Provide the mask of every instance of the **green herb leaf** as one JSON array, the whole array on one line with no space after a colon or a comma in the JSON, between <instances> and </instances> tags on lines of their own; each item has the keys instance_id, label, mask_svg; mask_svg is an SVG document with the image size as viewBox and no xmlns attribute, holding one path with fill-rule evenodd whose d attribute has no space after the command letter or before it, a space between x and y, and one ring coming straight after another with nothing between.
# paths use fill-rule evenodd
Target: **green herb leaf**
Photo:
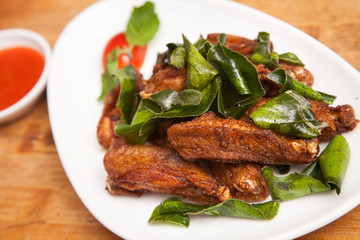
<instances>
[{"instance_id":1,"label":"green herb leaf","mask_svg":"<svg viewBox=\"0 0 360 240\"><path fill-rule=\"evenodd\" d=\"M265 92L259 80L257 71L255 66L244 56L219 44L209 50L208 55L208 61L215 66L216 69L220 72L224 79L229 79L225 84L224 91L226 94L222 96L224 108L227 115L237 119L241 117L252 104L265 94Z\"/></svg>"},{"instance_id":2,"label":"green herb leaf","mask_svg":"<svg viewBox=\"0 0 360 240\"><path fill-rule=\"evenodd\" d=\"M310 194L320 192L328 191L335 188L338 195L341 191L341 186L347 169L350 156L350 148L345 138L340 135L336 135L330 142L325 149L317 159L317 161L309 165L300 173L296 173L290 174L284 177L277 177L273 175L273 171L270 167L265 167L262 169L262 173L269 188L272 198L284 201L304 196Z\"/></svg>"},{"instance_id":3,"label":"green herb leaf","mask_svg":"<svg viewBox=\"0 0 360 240\"><path fill-rule=\"evenodd\" d=\"M172 43L168 43L170 44L167 44L168 49L167 54L167 59L169 63L170 64L178 68L178 69L182 69L185 65L186 64L186 60L187 54L186 56L186 51L183 45L176 44Z\"/></svg>"},{"instance_id":4,"label":"green herb leaf","mask_svg":"<svg viewBox=\"0 0 360 240\"><path fill-rule=\"evenodd\" d=\"M191 44L187 38L183 35L184 44L187 54L187 89L202 90L212 82L214 78L218 73L206 60L199 52L196 47Z\"/></svg>"},{"instance_id":5,"label":"green herb leaf","mask_svg":"<svg viewBox=\"0 0 360 240\"><path fill-rule=\"evenodd\" d=\"M120 124L116 124L114 130L115 134L120 137L125 138L129 144L141 144L139 145L145 144L146 141L150 134L150 132L141 136L140 136L139 132L142 124L141 123L134 125L130 125L123 123L118 123Z\"/></svg>"},{"instance_id":6,"label":"green herb leaf","mask_svg":"<svg viewBox=\"0 0 360 240\"><path fill-rule=\"evenodd\" d=\"M341 190L341 186L347 169L350 157L350 149L348 144L345 138L340 135L336 135L330 142L325 149L318 158L318 161L322 171L325 183L333 189L336 189L337 194L340 194Z\"/></svg>"},{"instance_id":7,"label":"green herb leaf","mask_svg":"<svg viewBox=\"0 0 360 240\"><path fill-rule=\"evenodd\" d=\"M112 73L118 70L118 56L120 55L121 51L119 47L117 47L109 53L106 58L106 72L111 73Z\"/></svg>"},{"instance_id":8,"label":"green herb leaf","mask_svg":"<svg viewBox=\"0 0 360 240\"><path fill-rule=\"evenodd\" d=\"M202 34L199 39L194 43L194 45L201 55L206 59L207 59L207 56L208 52L213 46L210 42L203 38Z\"/></svg>"},{"instance_id":9,"label":"green herb leaf","mask_svg":"<svg viewBox=\"0 0 360 240\"><path fill-rule=\"evenodd\" d=\"M154 209L154 210L148 222L151 223L170 223L181 226L186 227L188 227L190 223L190 219L188 215L183 214L179 213L170 214L161 214L160 212L161 204Z\"/></svg>"},{"instance_id":10,"label":"green herb leaf","mask_svg":"<svg viewBox=\"0 0 360 240\"><path fill-rule=\"evenodd\" d=\"M295 173L282 177L277 177L273 175L273 170L266 166L262 170L262 175L263 175L273 199L276 199L281 201L285 201L297 198L311 194L316 193L328 191L331 189L326 186L323 182L308 175L300 173Z\"/></svg>"},{"instance_id":11,"label":"green herb leaf","mask_svg":"<svg viewBox=\"0 0 360 240\"><path fill-rule=\"evenodd\" d=\"M225 45L225 44L227 40L227 35L223 33L222 33L218 35L217 40L220 45Z\"/></svg>"},{"instance_id":12,"label":"green herb leaf","mask_svg":"<svg viewBox=\"0 0 360 240\"><path fill-rule=\"evenodd\" d=\"M224 108L223 96L222 91L222 77L219 75L218 74L215 78L215 81L217 81L218 90L217 91L216 108L214 111L216 113L221 117L226 118L226 114Z\"/></svg>"},{"instance_id":13,"label":"green herb leaf","mask_svg":"<svg viewBox=\"0 0 360 240\"><path fill-rule=\"evenodd\" d=\"M224 91L226 94L224 97L224 103L226 108L235 107L238 103L241 106L249 106L254 103L265 94L265 92L259 80L257 71L255 66L244 56L238 53L227 48L223 47L224 50L231 59L236 64L233 66L237 68L232 71L237 71L241 73L250 93L250 97L245 97L235 93L236 90L232 86L232 84L226 83Z\"/></svg>"},{"instance_id":14,"label":"green herb leaf","mask_svg":"<svg viewBox=\"0 0 360 240\"><path fill-rule=\"evenodd\" d=\"M269 61L268 59L268 63L267 61L265 65L266 66L270 69L274 69L278 67L279 57L279 56L276 52L272 52Z\"/></svg>"},{"instance_id":15,"label":"green herb leaf","mask_svg":"<svg viewBox=\"0 0 360 240\"><path fill-rule=\"evenodd\" d=\"M102 90L101 94L98 99L99 101L103 100L109 91L110 91L120 83L119 79L112 74L113 73L118 70L118 57L120 53L120 49L117 47L109 53L106 58L106 61L105 72L102 76Z\"/></svg>"},{"instance_id":16,"label":"green herb leaf","mask_svg":"<svg viewBox=\"0 0 360 240\"><path fill-rule=\"evenodd\" d=\"M104 100L104 99L108 92L109 92L118 85L119 85L119 79L114 76L106 72L103 74L102 75L102 90L101 94L98 99L98 101L100 101Z\"/></svg>"},{"instance_id":17,"label":"green herb leaf","mask_svg":"<svg viewBox=\"0 0 360 240\"><path fill-rule=\"evenodd\" d=\"M303 97L299 94L291 90L288 90L263 105L250 114L249 117L254 121L256 125L262 128L270 129L273 131L283 134L306 138L312 138L320 135L323 128L328 125L324 122L315 119L315 115L311 109L311 104Z\"/></svg>"},{"instance_id":18,"label":"green herb leaf","mask_svg":"<svg viewBox=\"0 0 360 240\"><path fill-rule=\"evenodd\" d=\"M272 54L271 50L271 46L270 37L269 33L265 32L259 32L258 35L257 39L258 41L257 45L254 50L253 54L250 58L251 61L257 64L264 64L267 68L271 69L275 69L278 66L279 58L278 54L274 52Z\"/></svg>"},{"instance_id":19,"label":"green herb leaf","mask_svg":"<svg viewBox=\"0 0 360 240\"><path fill-rule=\"evenodd\" d=\"M301 173L302 174L308 175L321 181L324 183L323 174L322 172L318 161L317 161L308 165Z\"/></svg>"},{"instance_id":20,"label":"green herb leaf","mask_svg":"<svg viewBox=\"0 0 360 240\"><path fill-rule=\"evenodd\" d=\"M156 125L156 121L151 124L148 124L149 129L141 135L140 130L144 122L151 118L157 114L161 113L162 109L152 99L143 98L140 102L134 115L130 125L125 123L120 123L116 125L114 131L117 136L122 137L126 139L128 143L133 144L144 144Z\"/></svg>"},{"instance_id":21,"label":"green herb leaf","mask_svg":"<svg viewBox=\"0 0 360 240\"><path fill-rule=\"evenodd\" d=\"M132 120L131 125L123 124L116 125L115 132L118 136L125 138L129 143L136 144L144 144L151 133L160 120L164 118L180 118L198 116L208 111L216 96L221 81L216 80L200 91L202 97L199 104L195 105L185 104L183 105L174 103L168 111L163 112L160 106L155 102L158 101L160 105L169 106L162 102L158 96L154 97L158 100L143 98L140 102ZM196 90L189 91L197 95Z\"/></svg>"},{"instance_id":22,"label":"green herb leaf","mask_svg":"<svg viewBox=\"0 0 360 240\"><path fill-rule=\"evenodd\" d=\"M222 81L216 80L207 85L208 86L201 90L202 99L198 105L192 105L178 106L174 107L168 111L158 114L145 122L141 128L140 133L141 135L145 134L149 131L150 127L149 126L153 125L155 120L166 118L182 118L189 117L198 116L208 111L210 107L214 101L217 95L217 91Z\"/></svg>"},{"instance_id":23,"label":"green herb leaf","mask_svg":"<svg viewBox=\"0 0 360 240\"><path fill-rule=\"evenodd\" d=\"M282 89L280 90L280 94L281 93L290 89L291 89L297 92L306 98L324 102L328 104L332 104L336 97L331 95L320 92L314 90L310 87L303 84L299 82L295 79L293 78L287 73L282 69L276 69L267 75L266 77L276 83L280 85L282 85Z\"/></svg>"},{"instance_id":24,"label":"green herb leaf","mask_svg":"<svg viewBox=\"0 0 360 240\"><path fill-rule=\"evenodd\" d=\"M131 47L136 45L141 46L145 45L153 38L157 31L159 27L160 23L158 18L154 10L154 4L150 2L146 2L143 6L133 9L132 13L127 25L127 29L125 33L127 41Z\"/></svg>"},{"instance_id":25,"label":"green herb leaf","mask_svg":"<svg viewBox=\"0 0 360 240\"><path fill-rule=\"evenodd\" d=\"M148 98L142 98L137 108L132 120L131 125L135 125L140 123L144 123L147 120L151 118L157 114L161 113L162 111L161 107L153 100Z\"/></svg>"},{"instance_id":26,"label":"green herb leaf","mask_svg":"<svg viewBox=\"0 0 360 240\"><path fill-rule=\"evenodd\" d=\"M279 59L285 62L287 62L300 66L305 66L303 62L293 53L289 52L285 53L279 55Z\"/></svg>"},{"instance_id":27,"label":"green herb leaf","mask_svg":"<svg viewBox=\"0 0 360 240\"><path fill-rule=\"evenodd\" d=\"M264 58L267 59L269 59L271 55L271 49L270 34L266 32L259 32L257 38L258 43L254 50L254 54L258 54Z\"/></svg>"},{"instance_id":28,"label":"green herb leaf","mask_svg":"<svg viewBox=\"0 0 360 240\"><path fill-rule=\"evenodd\" d=\"M122 114L122 122L128 124L131 122L131 114L133 110L134 101L135 97L135 87L136 75L137 73L135 69L132 65L127 65L127 66L113 73L113 75L117 78L121 85L120 92L117 104L117 108L119 108Z\"/></svg>"},{"instance_id":29,"label":"green herb leaf","mask_svg":"<svg viewBox=\"0 0 360 240\"><path fill-rule=\"evenodd\" d=\"M241 95L250 95L251 93L247 85L247 83L242 74L241 70L241 61L237 61L239 54L224 47L220 44L218 44L209 50L208 55L208 60L216 69L223 76L230 80L237 93Z\"/></svg>"},{"instance_id":30,"label":"green herb leaf","mask_svg":"<svg viewBox=\"0 0 360 240\"><path fill-rule=\"evenodd\" d=\"M202 205L183 202L176 198L171 198L162 202L153 212L149 220L150 223L163 222L174 223L182 226L189 227L189 222L188 215L201 215L224 216L243 218L271 220L276 216L279 208L279 201L271 201L259 204L249 204L240 200L234 199L229 199L221 203L212 205Z\"/></svg>"},{"instance_id":31,"label":"green herb leaf","mask_svg":"<svg viewBox=\"0 0 360 240\"><path fill-rule=\"evenodd\" d=\"M257 64L264 64L267 68L272 69L274 69L278 67L279 60L281 60L285 62L287 62L300 66L304 66L304 65L300 59L293 53L289 52L278 55L276 52L271 52L271 46L270 37L268 33L264 32L259 32L257 39L258 41L257 45L254 51L252 56L250 58L251 61Z\"/></svg>"},{"instance_id":32,"label":"green herb leaf","mask_svg":"<svg viewBox=\"0 0 360 240\"><path fill-rule=\"evenodd\" d=\"M165 89L161 91L152 95L151 98L152 99L160 106L165 109L169 110L170 109L174 106L199 105L201 101L202 97L202 93L198 91L193 89L186 89L182 91L179 92L167 89Z\"/></svg>"}]
</instances>

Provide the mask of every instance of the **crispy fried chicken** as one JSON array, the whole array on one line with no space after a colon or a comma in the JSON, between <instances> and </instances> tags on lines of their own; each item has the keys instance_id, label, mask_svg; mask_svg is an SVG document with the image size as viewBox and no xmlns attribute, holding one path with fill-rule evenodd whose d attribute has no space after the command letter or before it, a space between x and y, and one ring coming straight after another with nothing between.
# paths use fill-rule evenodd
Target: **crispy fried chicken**
<instances>
[{"instance_id":1,"label":"crispy fried chicken","mask_svg":"<svg viewBox=\"0 0 360 240\"><path fill-rule=\"evenodd\" d=\"M168 131L168 138L175 150L179 152L184 159L191 161L199 159L207 159L213 161L229 163L238 163L246 161L264 164L303 164L315 161L319 150L319 142L316 138L312 139L301 139L276 133L270 130L262 129L258 127L246 116L238 120L230 118L224 119L217 117L213 112L209 112L191 121L181 123L172 125Z\"/></svg>"},{"instance_id":2,"label":"crispy fried chicken","mask_svg":"<svg viewBox=\"0 0 360 240\"><path fill-rule=\"evenodd\" d=\"M266 200L269 192L261 172L261 165L266 164L301 164L314 162L319 151L319 141L330 140L334 135L354 129L359 121L355 119L354 109L350 106L346 105L331 107L324 103L309 100L317 119L326 122L329 126L323 129L321 136L311 139L305 139L288 136L257 127L247 115L266 102L271 98L263 98L254 104L242 118L238 120L230 118L225 119L217 117L214 113L208 112L192 120L188 119L166 119L160 123L148 143L159 146L129 145L126 140L115 135L114 125L121 122L121 114L116 105L121 87L119 85L106 95L102 116L98 124L97 133L98 140L101 145L110 150L105 154L104 165L108 175L106 182L108 191L112 194L134 194L139 196L146 192L164 193L179 195L199 203L216 203L231 198L237 198L249 202ZM136 89L142 98L146 98L157 92L166 89L180 91L186 89L187 73L186 67L180 70L166 63L154 65L153 75L149 81L142 81L141 75L137 76ZM226 47L245 55L249 58L253 54L257 41L231 35L227 35ZM280 61L279 66L300 82L309 86L313 84L313 76L307 69ZM266 75L272 71L259 63L256 67L267 97L273 97L279 94L280 86L267 79ZM196 160L203 159L209 160L211 176ZM218 34L209 34L207 38L211 43L216 43Z\"/></svg>"},{"instance_id":3,"label":"crispy fried chicken","mask_svg":"<svg viewBox=\"0 0 360 240\"><path fill-rule=\"evenodd\" d=\"M225 46L231 50L238 52L244 55L248 58L252 57L253 52L256 47L257 43L257 39L251 40L246 38L233 35L227 34L226 43L225 41ZM209 34L207 35L207 39L210 43L215 44L217 43L219 34L217 33L213 33L215 34Z\"/></svg>"},{"instance_id":4,"label":"crispy fried chicken","mask_svg":"<svg viewBox=\"0 0 360 240\"><path fill-rule=\"evenodd\" d=\"M213 203L223 201L231 197L229 190L226 186L221 185L197 163L185 161L177 152L172 149L164 148L156 146L138 145L131 145L110 150L105 156L104 161L105 170L108 172L107 183L107 188L111 194L133 194L140 195L147 191L158 193L163 193L179 195L200 203Z\"/></svg>"},{"instance_id":5,"label":"crispy fried chicken","mask_svg":"<svg viewBox=\"0 0 360 240\"><path fill-rule=\"evenodd\" d=\"M269 191L263 176L261 173L261 165L254 163L246 163L232 164L226 163L210 162L210 168L213 175L221 184L229 187L231 194L235 198L240 199L247 202L256 202L265 200L269 196Z\"/></svg>"},{"instance_id":6,"label":"crispy fried chicken","mask_svg":"<svg viewBox=\"0 0 360 240\"><path fill-rule=\"evenodd\" d=\"M155 74L148 81L144 81L145 86L144 90L140 92L140 97L145 98L149 97L153 94L162 90L167 89L178 91L184 90L186 87L187 71L186 67L180 70L173 66L166 65L164 65L168 67L158 69Z\"/></svg>"}]
</instances>

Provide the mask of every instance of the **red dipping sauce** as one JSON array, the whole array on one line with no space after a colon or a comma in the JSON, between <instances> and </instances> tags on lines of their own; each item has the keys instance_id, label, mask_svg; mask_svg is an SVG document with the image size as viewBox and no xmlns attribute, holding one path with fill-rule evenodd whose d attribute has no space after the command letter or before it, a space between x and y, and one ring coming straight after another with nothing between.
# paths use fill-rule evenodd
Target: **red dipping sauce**
<instances>
[{"instance_id":1,"label":"red dipping sauce","mask_svg":"<svg viewBox=\"0 0 360 240\"><path fill-rule=\"evenodd\" d=\"M37 51L33 49L26 47L14 47L6 49L0 50L0 111L12 105L18 101L28 93L33 87L41 76L44 66L44 57Z\"/></svg>"}]
</instances>

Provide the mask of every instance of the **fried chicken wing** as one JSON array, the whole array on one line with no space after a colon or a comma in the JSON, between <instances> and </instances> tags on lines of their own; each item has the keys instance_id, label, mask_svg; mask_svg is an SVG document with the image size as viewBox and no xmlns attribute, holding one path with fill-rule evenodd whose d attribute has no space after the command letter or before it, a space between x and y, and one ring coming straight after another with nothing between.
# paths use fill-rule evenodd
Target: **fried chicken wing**
<instances>
[{"instance_id":1,"label":"fried chicken wing","mask_svg":"<svg viewBox=\"0 0 360 240\"><path fill-rule=\"evenodd\" d=\"M104 156L104 166L108 174L107 181L107 188L111 194L133 194L140 195L146 191L179 195L200 203L211 203L223 201L231 197L229 190L226 186L222 186L203 168L197 162L190 162L183 160L177 152L171 149L156 146L140 145L129 145L129 146L112 149Z\"/></svg>"},{"instance_id":2,"label":"fried chicken wing","mask_svg":"<svg viewBox=\"0 0 360 240\"><path fill-rule=\"evenodd\" d=\"M232 163L238 163L246 161L267 164L303 164L315 161L319 150L319 142L316 138L312 139L301 139L276 133L270 130L262 129L258 127L246 116L238 120L230 118L224 119L217 117L213 112L208 112L191 121L181 123L172 125L168 131L168 138L175 150L179 152L184 159L191 161L199 159L207 159L213 161Z\"/></svg>"},{"instance_id":3,"label":"fried chicken wing","mask_svg":"<svg viewBox=\"0 0 360 240\"><path fill-rule=\"evenodd\" d=\"M253 53L253 52L256 47L257 43L257 39L251 40L247 38L237 36L228 34L225 36L227 36L225 44L226 47L232 50L240 53L244 55L248 58L250 58ZM207 35L207 39L210 43L215 44L217 43L219 34L217 33L212 33L214 34L209 34Z\"/></svg>"},{"instance_id":4,"label":"fried chicken wing","mask_svg":"<svg viewBox=\"0 0 360 240\"><path fill-rule=\"evenodd\" d=\"M169 66L165 68L160 68L156 70L157 72L148 81L144 81L145 86L144 90L140 92L140 97L145 98L149 97L153 94L162 90L167 89L178 91L184 90L186 88L187 70L188 69L184 68L180 70L173 66Z\"/></svg>"},{"instance_id":5,"label":"fried chicken wing","mask_svg":"<svg viewBox=\"0 0 360 240\"><path fill-rule=\"evenodd\" d=\"M351 131L356 127L359 120L356 119L354 109L348 104L344 105L340 105L335 107L328 106L326 103L320 102L313 100L309 100L312 105L312 109L315 113L315 117L319 120L326 122L329 126L322 130L321 135L317 138L321 141L329 141L336 135Z\"/></svg>"},{"instance_id":6,"label":"fried chicken wing","mask_svg":"<svg viewBox=\"0 0 360 240\"><path fill-rule=\"evenodd\" d=\"M254 163L244 163L234 164L224 163L210 162L210 168L213 175L221 184L229 187L231 195L235 198L240 199L247 202L253 202L262 201L266 199L269 195L269 191L263 176L261 173L261 165Z\"/></svg>"}]
</instances>

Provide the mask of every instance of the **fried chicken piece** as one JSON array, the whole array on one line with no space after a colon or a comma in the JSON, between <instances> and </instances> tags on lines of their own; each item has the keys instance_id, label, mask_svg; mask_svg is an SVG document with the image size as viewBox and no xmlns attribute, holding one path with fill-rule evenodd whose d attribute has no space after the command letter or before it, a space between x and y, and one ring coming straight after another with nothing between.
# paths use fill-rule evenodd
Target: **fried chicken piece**
<instances>
[{"instance_id":1,"label":"fried chicken piece","mask_svg":"<svg viewBox=\"0 0 360 240\"><path fill-rule=\"evenodd\" d=\"M184 68L180 70L173 66L170 66L163 69L161 67L160 70L156 69L157 72L148 81L144 81L145 86L144 90L140 92L140 96L143 98L147 98L151 96L153 94L162 90L167 89L178 91L184 90L186 88L187 70L188 69Z\"/></svg>"},{"instance_id":2,"label":"fried chicken piece","mask_svg":"<svg viewBox=\"0 0 360 240\"><path fill-rule=\"evenodd\" d=\"M228 48L232 50L240 53L244 55L248 58L252 57L253 52L256 47L257 43L257 39L251 40L246 38L228 34L227 33L227 37L225 45ZM215 44L217 43L217 39L219 35L218 33L213 33L215 34L209 34L207 35L207 39L210 43Z\"/></svg>"},{"instance_id":3,"label":"fried chicken piece","mask_svg":"<svg viewBox=\"0 0 360 240\"><path fill-rule=\"evenodd\" d=\"M153 70L153 75L154 75L161 70L167 69L167 68L171 67L171 65L165 62L161 62L163 63L158 63L154 65Z\"/></svg>"},{"instance_id":4,"label":"fried chicken piece","mask_svg":"<svg viewBox=\"0 0 360 240\"><path fill-rule=\"evenodd\" d=\"M183 160L177 152L171 149L156 146L142 145L129 145L129 146L112 149L104 156L104 166L108 174L107 181L107 188L111 194L135 194L139 196L147 191L158 193L163 193L179 195L200 203L212 203L221 202L231 198L229 190L226 186L222 186L203 168L196 162L190 162Z\"/></svg>"},{"instance_id":5,"label":"fried chicken piece","mask_svg":"<svg viewBox=\"0 0 360 240\"><path fill-rule=\"evenodd\" d=\"M269 191L264 178L261 172L261 165L254 163L242 163L236 164L224 163L210 162L210 168L213 175L221 184L229 187L231 195L235 198L240 199L247 202L253 202L262 201L266 199L269 195Z\"/></svg>"},{"instance_id":6,"label":"fried chicken piece","mask_svg":"<svg viewBox=\"0 0 360 240\"><path fill-rule=\"evenodd\" d=\"M345 105L341 105L334 107L332 107L323 102L308 99L312 106L311 108L315 115L316 119L326 122L329 126L322 130L321 135L317 137L320 141L328 141L332 139L336 135L351 131L356 127L359 120L356 119L355 113L353 107L347 104ZM270 100L270 98L261 98L248 110L247 114L249 114Z\"/></svg>"},{"instance_id":7,"label":"fried chicken piece","mask_svg":"<svg viewBox=\"0 0 360 240\"><path fill-rule=\"evenodd\" d=\"M270 130L262 129L256 126L247 116L243 116L240 120L230 118L224 119L217 117L213 112L208 112L191 121L175 124L168 129L168 138L175 150L179 152L184 159L191 161L202 159L227 163L240 163L246 161L264 164L283 164L287 165L298 164L304 164L314 162L319 151L319 142L316 138L310 139L301 139L276 133Z\"/></svg>"},{"instance_id":8,"label":"fried chicken piece","mask_svg":"<svg viewBox=\"0 0 360 240\"><path fill-rule=\"evenodd\" d=\"M340 105L335 107L328 106L326 103L313 100L309 100L312 106L312 110L314 111L316 119L326 122L329 126L322 130L321 135L317 137L321 141L329 141L336 135L351 131L356 127L359 120L356 119L354 109L348 104L344 105Z\"/></svg>"}]
</instances>

